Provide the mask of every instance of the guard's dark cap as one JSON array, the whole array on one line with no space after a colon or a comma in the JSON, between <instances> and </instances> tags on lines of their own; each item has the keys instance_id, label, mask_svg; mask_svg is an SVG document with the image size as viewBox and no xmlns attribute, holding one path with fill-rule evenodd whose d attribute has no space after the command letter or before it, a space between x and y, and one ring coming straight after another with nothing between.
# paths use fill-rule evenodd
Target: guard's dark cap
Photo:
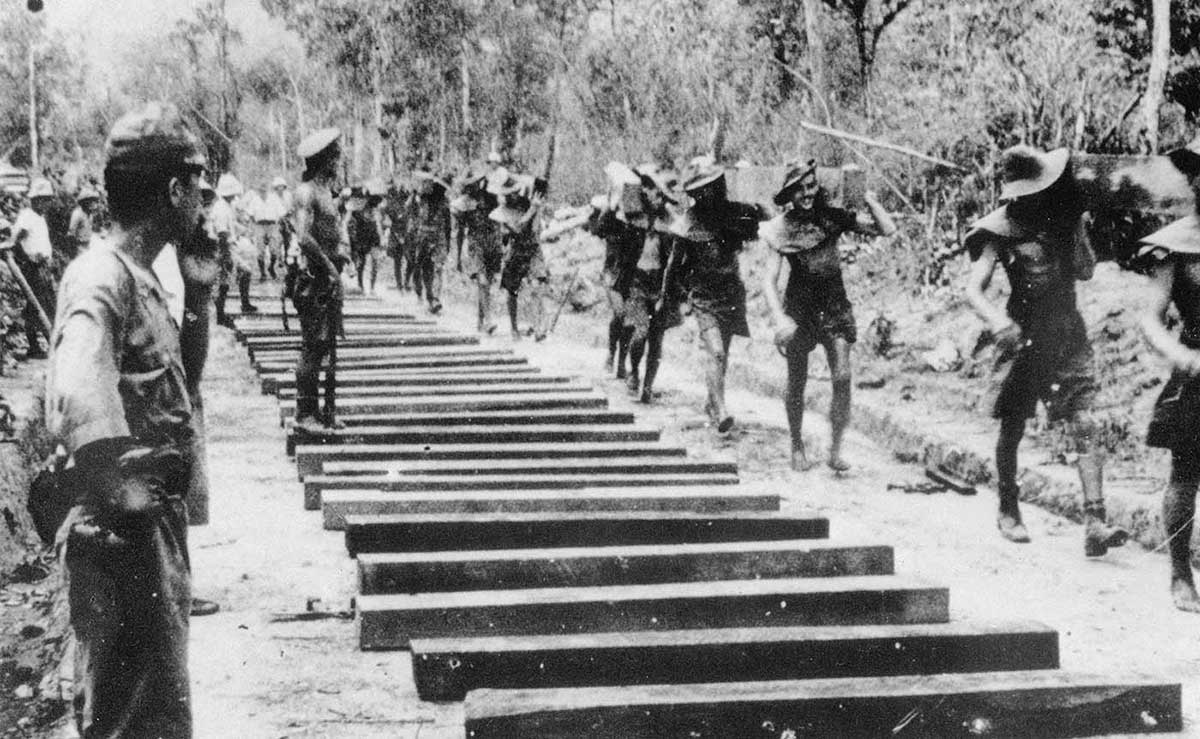
<instances>
[{"instance_id":1,"label":"guard's dark cap","mask_svg":"<svg viewBox=\"0 0 1200 739\"><path fill-rule=\"evenodd\" d=\"M773 202L779 206L786 204L792 197L797 187L808 181L816 182L817 168L815 160L810 159L805 162L799 163L794 162L787 165L787 169L782 186L773 198Z\"/></svg>"},{"instance_id":2,"label":"guard's dark cap","mask_svg":"<svg viewBox=\"0 0 1200 739\"><path fill-rule=\"evenodd\" d=\"M180 168L205 169L207 162L200 141L192 132L173 104L152 102L137 110L125 114L114 124L105 146L106 168L117 170L158 170Z\"/></svg>"}]
</instances>

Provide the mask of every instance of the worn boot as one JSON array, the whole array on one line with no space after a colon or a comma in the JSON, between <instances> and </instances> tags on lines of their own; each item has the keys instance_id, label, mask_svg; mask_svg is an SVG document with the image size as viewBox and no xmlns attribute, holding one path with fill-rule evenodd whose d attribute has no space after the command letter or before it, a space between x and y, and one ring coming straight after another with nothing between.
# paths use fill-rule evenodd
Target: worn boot
<instances>
[{"instance_id":1,"label":"worn boot","mask_svg":"<svg viewBox=\"0 0 1200 739\"><path fill-rule=\"evenodd\" d=\"M997 520L997 527L1002 537L1014 543L1028 543L1032 540L1027 530L1023 524L1019 508L1019 486L1013 481L1012 483L1001 483L999 491L1000 508Z\"/></svg>"},{"instance_id":2,"label":"worn boot","mask_svg":"<svg viewBox=\"0 0 1200 739\"><path fill-rule=\"evenodd\" d=\"M1085 555L1089 557L1103 556L1111 548L1122 546L1129 539L1129 533L1121 528L1108 525L1106 519L1106 511L1103 498L1103 468L1100 458L1095 454L1081 454L1077 462L1083 494L1083 507L1085 523Z\"/></svg>"},{"instance_id":3,"label":"worn boot","mask_svg":"<svg viewBox=\"0 0 1200 739\"><path fill-rule=\"evenodd\" d=\"M318 400L316 396L308 395L298 395L296 399L296 407L297 411L293 429L298 433L314 436L320 436L325 432L325 428L317 416L318 408Z\"/></svg>"},{"instance_id":4,"label":"worn boot","mask_svg":"<svg viewBox=\"0 0 1200 739\"><path fill-rule=\"evenodd\" d=\"M233 321L227 316L225 309L226 301L229 290L228 286L222 284L218 289L217 296L215 300L216 316L216 321L218 325L230 328L234 327Z\"/></svg>"}]
</instances>

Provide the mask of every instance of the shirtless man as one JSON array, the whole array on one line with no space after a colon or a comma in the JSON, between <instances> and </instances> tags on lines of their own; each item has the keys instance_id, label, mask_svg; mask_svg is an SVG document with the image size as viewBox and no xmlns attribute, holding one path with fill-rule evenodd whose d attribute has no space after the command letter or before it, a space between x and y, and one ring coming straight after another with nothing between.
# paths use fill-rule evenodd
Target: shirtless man
<instances>
[{"instance_id":1,"label":"shirtless man","mask_svg":"<svg viewBox=\"0 0 1200 739\"><path fill-rule=\"evenodd\" d=\"M1083 210L1066 148L1046 153L1022 145L1004 151L1000 164L1003 183L1000 198L1008 203L974 224L964 240L973 262L965 297L989 326L997 344L997 369L1007 367L992 412L1001 422L996 454L999 494L998 530L1005 539L1022 544L1031 540L1020 516L1017 453L1027 419L1033 416L1039 399L1045 404L1049 421L1062 426L1075 447L1086 523L1085 556L1099 556L1127 541L1127 531L1107 525L1103 494L1103 455L1089 411L1097 390L1091 344L1076 302L1075 281L1090 279L1095 263L1083 225ZM1002 264L1012 291L1005 310L993 305L986 294L996 266Z\"/></svg>"},{"instance_id":2,"label":"shirtless man","mask_svg":"<svg viewBox=\"0 0 1200 739\"><path fill-rule=\"evenodd\" d=\"M343 298L339 268L342 231L336 202L332 195L340 158L339 129L327 128L311 134L300 143L298 153L305 161L302 183L296 190L296 237L303 261L291 296L301 323L302 345L296 372L297 391L295 428L302 432L319 434L328 428L339 428L342 424L336 419L335 394L336 339L340 327L342 302ZM318 400L320 365L327 355L330 361L326 375L323 418L318 420Z\"/></svg>"},{"instance_id":3,"label":"shirtless man","mask_svg":"<svg viewBox=\"0 0 1200 739\"><path fill-rule=\"evenodd\" d=\"M774 202L789 209L760 226L760 237L775 253L764 278L764 292L777 326L776 343L787 360L788 380L785 402L792 442L791 468L804 472L816 464L807 456L802 435L805 390L808 373L808 356L817 345L824 347L832 381L832 397L830 410L831 438L828 466L838 473L850 469L842 454L842 443L850 418L851 394L850 347L856 340L856 324L844 286L837 245L842 234L848 231L871 235L889 235L895 232L894 222L872 193L865 194L871 216L867 217L829 205L826 194L818 185L816 163L810 159L807 163L790 165ZM782 300L779 291L779 281L785 262L788 267L788 283Z\"/></svg>"}]
</instances>

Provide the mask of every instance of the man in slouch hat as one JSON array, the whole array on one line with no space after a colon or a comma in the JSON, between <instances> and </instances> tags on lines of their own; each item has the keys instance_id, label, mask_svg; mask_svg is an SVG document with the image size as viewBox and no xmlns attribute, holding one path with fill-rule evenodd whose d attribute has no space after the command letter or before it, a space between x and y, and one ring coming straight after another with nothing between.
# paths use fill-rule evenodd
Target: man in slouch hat
<instances>
[{"instance_id":1,"label":"man in slouch hat","mask_svg":"<svg viewBox=\"0 0 1200 739\"><path fill-rule=\"evenodd\" d=\"M759 206L729 201L724 170L703 156L691 165L684 179L683 190L692 200L692 204L674 223L671 229L675 244L664 275L664 294L668 293L675 279L684 278L692 314L696 317L704 359L707 399L705 411L716 430L722 434L731 430L735 422L725 404L725 383L730 345L733 335L750 336L746 316L746 290L740 274L739 254L745 243L756 238L758 224L766 215Z\"/></svg>"},{"instance_id":2,"label":"man in slouch hat","mask_svg":"<svg viewBox=\"0 0 1200 739\"><path fill-rule=\"evenodd\" d=\"M67 576L71 623L76 637L75 721L84 737L190 737L192 729L187 654L191 580L187 555L185 498L191 478L192 408L178 329L152 265L167 243L188 244L201 213L200 181L206 164L199 143L172 105L151 104L116 121L107 142L104 178L113 225L109 239L98 241L66 268L59 298L46 383L46 415L49 434L69 452L76 501L57 535Z\"/></svg>"},{"instance_id":3,"label":"man in slouch hat","mask_svg":"<svg viewBox=\"0 0 1200 739\"><path fill-rule=\"evenodd\" d=\"M1142 329L1148 343L1171 367L1171 375L1157 399L1147 436L1148 446L1167 449L1171 451L1171 469L1163 500L1163 517L1170 557L1170 590L1175 606L1185 612L1200 613L1200 597L1195 586L1191 563L1196 496L1200 483L1200 369L1200 189L1200 142L1199 138L1189 146L1172 152L1168 155L1176 168L1186 176L1195 195L1198 211L1174 222L1143 239L1139 257L1149 263L1154 285L1153 299L1142 321ZM1168 315L1173 304L1182 322L1178 335L1171 333Z\"/></svg>"},{"instance_id":4,"label":"man in slouch hat","mask_svg":"<svg viewBox=\"0 0 1200 739\"><path fill-rule=\"evenodd\" d=\"M842 442L849 422L851 393L850 348L857 336L855 321L843 280L837 244L843 232L856 232L871 235L889 235L895 232L895 225L872 192L865 195L870 214L867 218L828 204L828 195L818 184L816 162L812 160L790 165L774 202L788 210L761 225L759 235L775 254L764 277L764 290L777 327L776 344L787 360L788 380L785 402L792 442L791 468L802 472L816 464L807 456L802 435L805 389L808 373L808 356L818 344L825 349L833 386L829 416L832 429L828 466L839 473L850 468L842 455ZM782 300L779 292L779 280L786 262L789 280Z\"/></svg>"},{"instance_id":5,"label":"man in slouch hat","mask_svg":"<svg viewBox=\"0 0 1200 739\"><path fill-rule=\"evenodd\" d=\"M1017 454L1027 418L1034 416L1039 399L1045 404L1049 421L1062 426L1071 440L1081 483L1086 524L1085 555L1099 556L1128 540L1127 531L1107 525L1103 494L1103 454L1090 411L1097 389L1092 348L1076 300L1075 281L1090 279L1096 262L1083 226L1084 212L1066 148L1046 153L1024 145L1010 148L1000 157L1001 199L1008 203L973 224L964 241L973 262L965 296L975 310L988 324L996 342L996 370L1007 370L999 386L992 414L1001 421L996 453L999 494L998 528L1003 537L1019 544L1030 540L1020 515ZM998 308L985 296L997 264L1002 265L1012 290L1005 310Z\"/></svg>"},{"instance_id":6,"label":"man in slouch hat","mask_svg":"<svg viewBox=\"0 0 1200 739\"><path fill-rule=\"evenodd\" d=\"M469 170L463 177L460 187L461 194L450 203L454 224L454 236L456 249L462 262L462 270L477 286L477 330L490 335L497 328L492 316L492 287L503 265L503 247L499 225L488 217L500 205L497 196L488 190L486 176L482 171ZM464 248L467 255L462 260Z\"/></svg>"}]
</instances>

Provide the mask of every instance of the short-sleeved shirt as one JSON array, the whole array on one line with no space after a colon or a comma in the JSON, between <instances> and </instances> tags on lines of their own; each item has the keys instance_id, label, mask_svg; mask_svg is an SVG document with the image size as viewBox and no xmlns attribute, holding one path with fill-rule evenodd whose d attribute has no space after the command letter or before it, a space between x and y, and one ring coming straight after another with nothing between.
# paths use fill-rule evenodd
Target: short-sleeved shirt
<instances>
[{"instance_id":1,"label":"short-sleeved shirt","mask_svg":"<svg viewBox=\"0 0 1200 739\"><path fill-rule=\"evenodd\" d=\"M235 212L229 202L222 198L216 198L207 216L207 224L212 233L218 236L224 233L231 241L237 234L237 221Z\"/></svg>"},{"instance_id":2,"label":"short-sleeved shirt","mask_svg":"<svg viewBox=\"0 0 1200 739\"><path fill-rule=\"evenodd\" d=\"M255 219L259 222L275 223L278 222L286 217L288 209L284 199L274 192L271 192L263 199L255 214Z\"/></svg>"},{"instance_id":3,"label":"short-sleeved shirt","mask_svg":"<svg viewBox=\"0 0 1200 739\"><path fill-rule=\"evenodd\" d=\"M48 225L44 217L29 208L24 208L19 213L13 225L13 233L18 235L25 233L24 238L21 243L21 247L27 257L42 257L49 259L52 255L52 248L49 233Z\"/></svg>"},{"instance_id":4,"label":"short-sleeved shirt","mask_svg":"<svg viewBox=\"0 0 1200 739\"><path fill-rule=\"evenodd\" d=\"M48 432L71 453L96 440L133 437L139 444L157 447L170 444L185 452L190 444L192 408L186 386L177 326L171 316L164 290L155 275L103 240L99 241L66 268L61 285L46 382L46 415Z\"/></svg>"}]
</instances>

